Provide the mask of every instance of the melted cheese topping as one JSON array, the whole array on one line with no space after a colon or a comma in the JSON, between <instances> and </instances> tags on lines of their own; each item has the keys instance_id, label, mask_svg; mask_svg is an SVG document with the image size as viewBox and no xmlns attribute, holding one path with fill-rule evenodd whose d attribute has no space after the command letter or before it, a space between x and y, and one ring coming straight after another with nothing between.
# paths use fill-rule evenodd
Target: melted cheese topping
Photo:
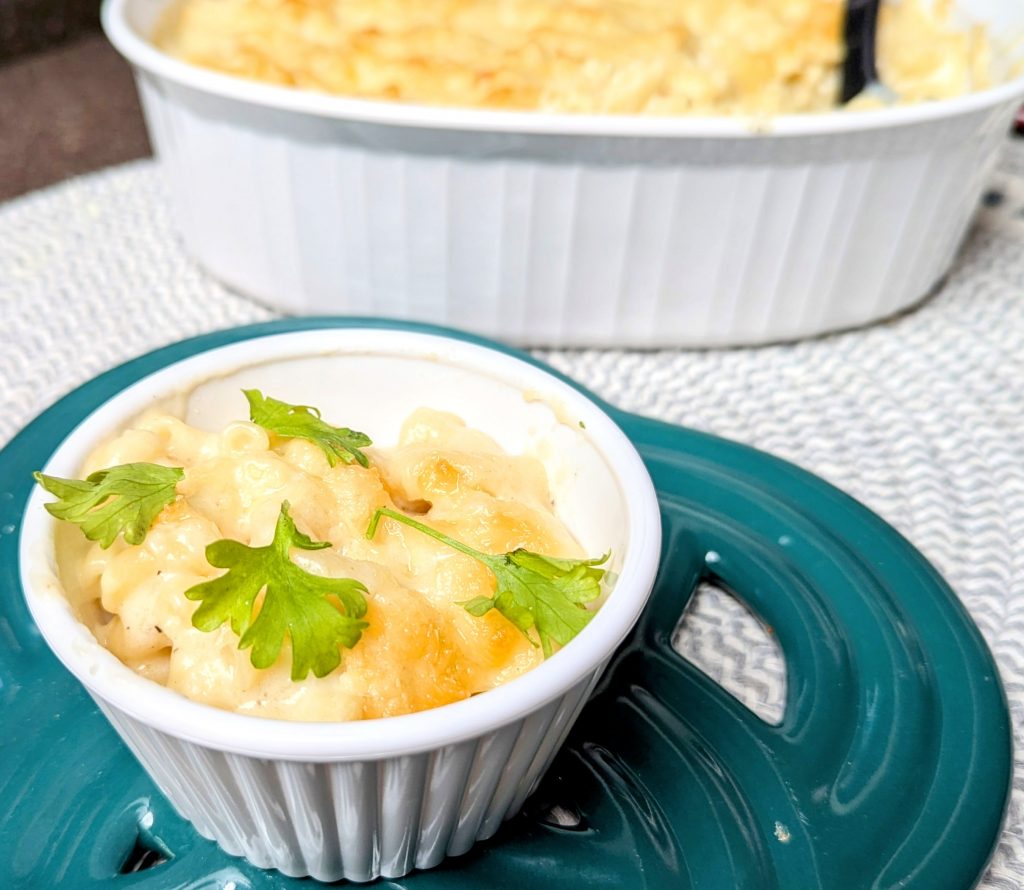
<instances>
[{"instance_id":1,"label":"melted cheese topping","mask_svg":"<svg viewBox=\"0 0 1024 890\"><path fill-rule=\"evenodd\" d=\"M154 42L168 53L194 64L245 78L341 95L432 104L590 113L767 115L831 110L837 103L844 47L841 34L844 0L439 0L180 0L157 29ZM886 82L907 102L944 98L990 86L988 41L981 27L962 29L950 25L950 0L903 0L883 6L880 27L880 66Z\"/></svg>"},{"instance_id":2,"label":"melted cheese topping","mask_svg":"<svg viewBox=\"0 0 1024 890\"><path fill-rule=\"evenodd\" d=\"M373 542L363 536L377 506L424 512L429 524L485 552L503 552L521 547L554 556L582 557L578 544L554 514L544 466L532 457L506 455L491 439L449 414L420 409L407 420L396 448L370 448L371 467L340 464L331 468L319 448L305 440L277 440L255 424L234 421L220 433L203 432L170 415L151 413L91 455L82 473L141 460L185 468L178 499L161 513L141 546L129 546L119 537L107 551L86 540L77 528L60 522L57 546L62 580L74 607L99 640L132 669L197 701L243 713L291 720L338 721L399 715L449 703L492 688L534 667L543 657L512 624L493 610L481 619L471 616L457 603L493 593L493 575L478 562L410 528L384 519ZM290 680L291 655L287 642L278 661L267 670L256 670L227 625L207 634L192 627L190 617L199 604L184 597L185 589L223 573L206 562L205 547L216 539L231 538L253 547L269 544L284 499L300 531L334 546L320 551L293 551L292 559L310 573L357 579L366 585L369 627L353 650L343 650L343 666L323 679Z\"/></svg>"}]
</instances>

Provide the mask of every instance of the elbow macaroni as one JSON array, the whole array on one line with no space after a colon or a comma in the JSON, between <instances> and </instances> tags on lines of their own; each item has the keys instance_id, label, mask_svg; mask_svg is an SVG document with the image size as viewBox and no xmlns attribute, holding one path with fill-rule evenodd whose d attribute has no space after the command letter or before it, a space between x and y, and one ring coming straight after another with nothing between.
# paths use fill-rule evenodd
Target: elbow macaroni
<instances>
[{"instance_id":1,"label":"elbow macaroni","mask_svg":"<svg viewBox=\"0 0 1024 890\"><path fill-rule=\"evenodd\" d=\"M844 47L841 37L844 0L432 0L180 0L156 31L155 42L163 50L193 64L249 79L347 96L445 105L568 112L668 115L699 114L767 115L831 110L836 106ZM884 4L880 26L880 65L885 82L906 102L945 98L991 86L988 42L983 28L953 28L950 0L901 0Z\"/></svg>"},{"instance_id":2,"label":"elbow macaroni","mask_svg":"<svg viewBox=\"0 0 1024 890\"><path fill-rule=\"evenodd\" d=\"M178 499L160 514L141 546L129 546L119 539L105 551L71 527L58 529L58 555L63 582L74 607L102 644L134 670L195 700L241 713L292 720L337 721L398 715L448 703L497 686L539 664L542 654L509 622L493 610L481 619L471 616L457 603L493 592L493 575L476 561L399 524L384 520L373 541L365 540L366 525L379 505L427 511L431 525L484 551L502 552L519 547L566 557L580 557L579 546L553 513L544 466L532 457L507 455L491 440L453 416L421 408L406 421L397 447L371 449L371 467L339 464L331 469L319 448L303 439L276 441L261 427L236 421L217 434L200 431L167 414L150 413L89 456L84 473L121 463L147 461L184 467ZM322 551L293 551L293 560L312 573L355 578L366 584L369 627L354 650L344 650L342 667L326 677L291 681L289 645L270 669L256 670L227 625L207 634L192 627L191 616L198 604L184 597L185 589L222 573L205 561L205 546L225 536L254 547L268 544L283 500L301 530L334 546Z\"/></svg>"}]
</instances>

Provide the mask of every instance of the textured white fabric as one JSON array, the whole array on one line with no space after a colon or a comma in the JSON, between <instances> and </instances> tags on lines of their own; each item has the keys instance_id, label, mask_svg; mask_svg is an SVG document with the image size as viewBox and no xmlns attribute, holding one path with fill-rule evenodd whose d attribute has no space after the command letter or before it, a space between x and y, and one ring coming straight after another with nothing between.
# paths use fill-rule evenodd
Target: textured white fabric
<instances>
[{"instance_id":1,"label":"textured white fabric","mask_svg":"<svg viewBox=\"0 0 1024 890\"><path fill-rule=\"evenodd\" d=\"M875 509L909 537L938 567L962 597L996 654L1010 700L1018 754L1012 806L1003 836L983 888L1024 887L1024 144L1010 145L995 186L1001 196L986 206L945 287L916 311L874 328L788 346L703 352L546 351L540 356L623 408L742 440L815 471ZM0 206L0 444L60 395L102 370L159 345L200 332L270 318L273 313L217 285L188 260L173 233L158 170L148 160L84 178ZM760 713L779 716L783 681L779 655L746 614L721 593L704 593L677 638L680 649Z\"/></svg>"}]
</instances>

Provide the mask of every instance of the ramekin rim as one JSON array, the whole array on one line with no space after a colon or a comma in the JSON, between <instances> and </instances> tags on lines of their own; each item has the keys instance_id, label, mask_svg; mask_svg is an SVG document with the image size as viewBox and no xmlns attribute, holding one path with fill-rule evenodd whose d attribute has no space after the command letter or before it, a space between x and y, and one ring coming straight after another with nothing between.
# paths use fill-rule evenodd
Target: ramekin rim
<instances>
[{"instance_id":1,"label":"ramekin rim","mask_svg":"<svg viewBox=\"0 0 1024 890\"><path fill-rule=\"evenodd\" d=\"M142 377L96 407L62 440L46 463L52 464L98 413L147 387L186 371L203 357L239 353L275 342L376 337L423 346L414 356L432 355L441 346L463 356L487 357L543 384L548 395L572 401L572 409L586 423L586 435L602 455L620 487L629 513L629 544L616 585L604 606L574 642L528 673L488 693L436 708L401 716L343 723L318 723L280 720L230 712L197 702L135 673L99 644L74 615L68 600L38 593L30 550L52 537L53 521L42 508L43 494L37 487L27 502L19 546L19 575L28 606L50 650L95 697L153 728L199 745L243 755L276 759L327 762L376 759L417 753L473 739L524 717L561 696L600 667L628 634L648 600L658 565L661 538L660 513L652 481L636 449L607 413L584 393L545 370L515 356L479 344L432 333L365 327L320 329L261 335L203 350ZM503 371L492 375L509 381ZM261 364L253 359L240 364Z\"/></svg>"},{"instance_id":2,"label":"ramekin rim","mask_svg":"<svg viewBox=\"0 0 1024 890\"><path fill-rule=\"evenodd\" d=\"M124 11L130 0L102 0L101 25L113 45L132 64L148 72L197 91L276 110L358 122L408 128L540 135L680 139L757 139L831 135L900 127L949 118L990 108L1024 95L1024 74L992 87L951 98L893 107L855 111L781 115L765 118L734 116L656 116L560 113L438 106L345 97L271 85L202 68L171 57L140 36L127 22Z\"/></svg>"}]
</instances>

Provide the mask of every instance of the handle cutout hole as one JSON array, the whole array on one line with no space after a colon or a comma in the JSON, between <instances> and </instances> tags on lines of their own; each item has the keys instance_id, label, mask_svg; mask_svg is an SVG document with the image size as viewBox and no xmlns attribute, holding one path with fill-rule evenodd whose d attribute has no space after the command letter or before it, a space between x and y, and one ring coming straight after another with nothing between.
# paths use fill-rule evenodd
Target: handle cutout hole
<instances>
[{"instance_id":1,"label":"handle cutout hole","mask_svg":"<svg viewBox=\"0 0 1024 890\"><path fill-rule=\"evenodd\" d=\"M145 836L140 834L136 839L131 850L120 867L119 873L123 875L133 874L151 869L166 862L171 858L167 852L159 848L156 843L151 844Z\"/></svg>"},{"instance_id":2,"label":"handle cutout hole","mask_svg":"<svg viewBox=\"0 0 1024 890\"><path fill-rule=\"evenodd\" d=\"M537 814L537 821L552 827L573 831L580 831L586 829L581 813L575 808L555 803L542 812Z\"/></svg>"},{"instance_id":3,"label":"handle cutout hole","mask_svg":"<svg viewBox=\"0 0 1024 890\"><path fill-rule=\"evenodd\" d=\"M555 776L546 781L536 795L529 798L523 812L525 816L536 823L563 831L580 832L588 830L587 820L577 804L573 801L571 792L562 776Z\"/></svg>"},{"instance_id":4,"label":"handle cutout hole","mask_svg":"<svg viewBox=\"0 0 1024 890\"><path fill-rule=\"evenodd\" d=\"M780 725L785 714L786 676L784 656L775 636L728 589L703 581L689 603L673 633L671 641L674 650L717 683L760 718L770 725Z\"/></svg>"}]
</instances>

